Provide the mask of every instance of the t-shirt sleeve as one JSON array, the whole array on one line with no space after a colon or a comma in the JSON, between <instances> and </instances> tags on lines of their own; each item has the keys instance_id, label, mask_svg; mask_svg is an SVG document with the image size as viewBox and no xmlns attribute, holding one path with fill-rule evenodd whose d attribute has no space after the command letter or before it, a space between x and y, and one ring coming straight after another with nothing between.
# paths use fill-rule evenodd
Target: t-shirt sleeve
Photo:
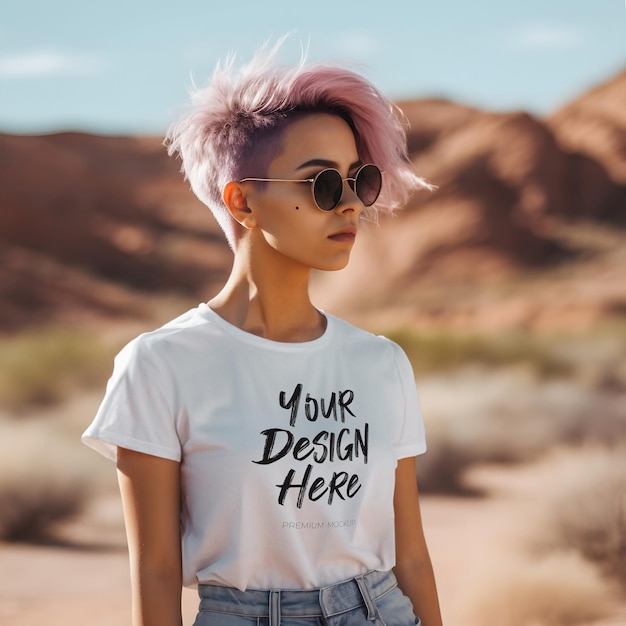
<instances>
[{"instance_id":1,"label":"t-shirt sleeve","mask_svg":"<svg viewBox=\"0 0 626 626\"><path fill-rule=\"evenodd\" d=\"M401 396L403 404L403 410L399 420L395 442L395 451L397 459L419 455L426 451L425 430L416 387L413 369L407 356L400 346L392 342L401 391Z\"/></svg>"},{"instance_id":2,"label":"t-shirt sleeve","mask_svg":"<svg viewBox=\"0 0 626 626\"><path fill-rule=\"evenodd\" d=\"M181 445L177 434L175 414L171 407L172 390L168 388L168 379L162 368L158 366L150 347L142 342L140 337L126 346L116 357L112 376L108 382L104 398L93 421L82 435L82 442L112 460L116 460L118 446L140 452L176 461L181 460Z\"/></svg>"}]
</instances>

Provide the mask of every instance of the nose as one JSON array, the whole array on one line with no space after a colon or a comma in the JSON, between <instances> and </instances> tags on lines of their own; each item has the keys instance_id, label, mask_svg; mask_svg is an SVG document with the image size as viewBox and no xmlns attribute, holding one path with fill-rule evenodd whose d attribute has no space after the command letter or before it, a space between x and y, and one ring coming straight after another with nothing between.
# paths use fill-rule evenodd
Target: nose
<instances>
[{"instance_id":1,"label":"nose","mask_svg":"<svg viewBox=\"0 0 626 626\"><path fill-rule=\"evenodd\" d=\"M335 209L336 212L343 213L347 211L354 211L358 215L363 211L364 207L362 202L355 192L355 183L354 179L348 178L343 180L343 188L341 200Z\"/></svg>"}]
</instances>

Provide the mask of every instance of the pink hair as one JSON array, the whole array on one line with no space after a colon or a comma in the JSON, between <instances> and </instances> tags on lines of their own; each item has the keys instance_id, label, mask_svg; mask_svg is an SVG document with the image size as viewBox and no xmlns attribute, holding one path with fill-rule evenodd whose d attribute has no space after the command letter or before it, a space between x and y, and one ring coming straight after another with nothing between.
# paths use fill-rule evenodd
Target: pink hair
<instances>
[{"instance_id":1,"label":"pink hair","mask_svg":"<svg viewBox=\"0 0 626 626\"><path fill-rule=\"evenodd\" d=\"M171 126L166 136L169 155L178 153L182 160L182 170L198 198L210 208L225 234L230 245L234 250L239 234L239 228L228 212L222 198L223 187L230 181L252 176L264 178L268 165L280 153L282 133L292 120L307 112L324 112L340 115L349 123L354 132L360 159L365 163L375 163L384 173L383 189L377 202L363 211L364 218L376 221L379 212L391 212L404 204L417 188L433 188L415 173L406 153L406 137L403 125L404 117L397 107L366 79L348 69L323 63L283 66L274 61L280 44L269 50L262 49L248 65L234 73L234 58L230 57L224 65L218 64L208 87L192 93L193 110Z\"/></svg>"}]
</instances>

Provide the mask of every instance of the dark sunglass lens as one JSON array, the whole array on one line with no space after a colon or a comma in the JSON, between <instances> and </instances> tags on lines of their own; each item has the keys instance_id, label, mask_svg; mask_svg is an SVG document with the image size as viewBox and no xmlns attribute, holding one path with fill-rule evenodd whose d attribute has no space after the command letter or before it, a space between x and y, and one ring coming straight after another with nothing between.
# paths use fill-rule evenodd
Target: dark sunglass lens
<instances>
[{"instance_id":1,"label":"dark sunglass lens","mask_svg":"<svg viewBox=\"0 0 626 626\"><path fill-rule=\"evenodd\" d=\"M378 167L371 164L363 166L357 173L355 184L355 192L365 207L373 205L377 200L382 188L382 174Z\"/></svg>"},{"instance_id":2,"label":"dark sunglass lens","mask_svg":"<svg viewBox=\"0 0 626 626\"><path fill-rule=\"evenodd\" d=\"M326 169L319 173L315 179L313 191L315 201L319 208L325 211L332 211L340 202L343 190L343 182L340 174L337 170L331 169Z\"/></svg>"}]
</instances>

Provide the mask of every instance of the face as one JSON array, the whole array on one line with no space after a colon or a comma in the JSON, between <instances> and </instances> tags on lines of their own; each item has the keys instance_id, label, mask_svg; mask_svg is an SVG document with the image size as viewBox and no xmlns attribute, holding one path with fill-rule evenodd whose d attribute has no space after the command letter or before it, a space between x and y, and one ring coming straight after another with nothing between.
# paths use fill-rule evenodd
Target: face
<instances>
[{"instance_id":1,"label":"face","mask_svg":"<svg viewBox=\"0 0 626 626\"><path fill-rule=\"evenodd\" d=\"M250 234L254 245L267 247L267 253L277 256L286 263L312 269L337 270L346 266L357 232L359 216L364 207L346 181L341 202L333 211L323 212L315 204L310 183L268 182L264 187L248 182L245 187L247 203L254 217L254 227ZM353 176L361 164L352 130L343 118L328 114L310 114L292 123L283 133L282 150L268 167L267 178L296 180L312 178L322 170L330 167L338 170L344 178Z\"/></svg>"}]
</instances>

